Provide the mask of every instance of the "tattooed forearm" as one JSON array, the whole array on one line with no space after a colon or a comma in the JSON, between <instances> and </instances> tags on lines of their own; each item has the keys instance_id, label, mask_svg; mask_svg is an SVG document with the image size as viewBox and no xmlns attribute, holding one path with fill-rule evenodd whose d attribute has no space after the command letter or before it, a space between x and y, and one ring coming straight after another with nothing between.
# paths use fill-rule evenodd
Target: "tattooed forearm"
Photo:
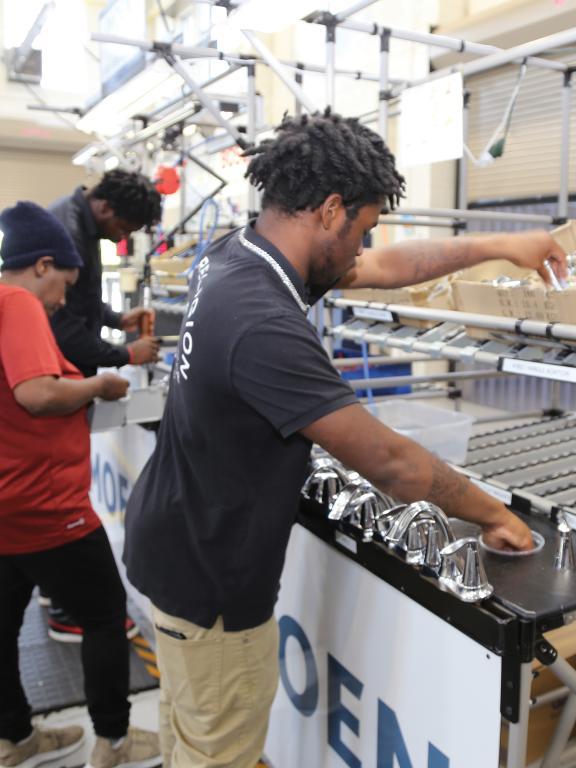
<instances>
[{"instance_id":1,"label":"tattooed forearm","mask_svg":"<svg viewBox=\"0 0 576 768\"><path fill-rule=\"evenodd\" d=\"M473 245L469 238L462 237L446 240L410 242L409 246L404 243L397 247L398 270L397 277L399 284L413 284L427 281L450 273L477 263L481 258L475 259Z\"/></svg>"},{"instance_id":2,"label":"tattooed forearm","mask_svg":"<svg viewBox=\"0 0 576 768\"><path fill-rule=\"evenodd\" d=\"M470 488L470 481L464 476L453 470L434 456L431 463L432 474L428 498L435 503L444 508L446 512L451 513L451 511L460 507L464 497L468 492Z\"/></svg>"}]
</instances>

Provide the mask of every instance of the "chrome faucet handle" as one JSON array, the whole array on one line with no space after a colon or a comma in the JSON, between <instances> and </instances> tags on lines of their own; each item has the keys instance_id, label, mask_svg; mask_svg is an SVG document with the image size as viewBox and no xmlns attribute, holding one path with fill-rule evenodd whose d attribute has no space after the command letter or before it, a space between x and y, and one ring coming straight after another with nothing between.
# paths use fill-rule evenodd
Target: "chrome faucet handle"
<instances>
[{"instance_id":1,"label":"chrome faucet handle","mask_svg":"<svg viewBox=\"0 0 576 768\"><path fill-rule=\"evenodd\" d=\"M387 536L397 518L406 508L407 504L393 504L385 509L381 510L376 517L375 522L375 532L382 541L386 541ZM385 496L384 498L387 500L390 498Z\"/></svg>"},{"instance_id":2,"label":"chrome faucet handle","mask_svg":"<svg viewBox=\"0 0 576 768\"><path fill-rule=\"evenodd\" d=\"M576 568L572 536L572 530L563 514L559 512L557 530L559 534L558 548L554 560L554 568L557 570L575 570Z\"/></svg>"},{"instance_id":3,"label":"chrome faucet handle","mask_svg":"<svg viewBox=\"0 0 576 768\"><path fill-rule=\"evenodd\" d=\"M424 568L429 570L438 576L442 563L441 549L450 542L444 540L443 532L435 521L431 521L428 525L426 547L423 563Z\"/></svg>"},{"instance_id":4,"label":"chrome faucet handle","mask_svg":"<svg viewBox=\"0 0 576 768\"><path fill-rule=\"evenodd\" d=\"M334 500L329 511L328 518L336 521L341 520L350 515L353 511L350 505L351 500L359 489L366 485L363 479L359 478L351 481L344 485Z\"/></svg>"},{"instance_id":5,"label":"chrome faucet handle","mask_svg":"<svg viewBox=\"0 0 576 768\"><path fill-rule=\"evenodd\" d=\"M427 544L428 532L430 521L425 518L414 520L408 528L406 539L406 562L417 565L423 564L425 556Z\"/></svg>"},{"instance_id":6,"label":"chrome faucet handle","mask_svg":"<svg viewBox=\"0 0 576 768\"><path fill-rule=\"evenodd\" d=\"M454 541L454 536L448 519L444 512L438 507L432 503L424 501L419 501L408 505L397 517L386 537L386 542L401 549L405 549L406 538L408 529L412 522L419 518L436 521L441 530L446 542L450 542Z\"/></svg>"},{"instance_id":7,"label":"chrome faucet handle","mask_svg":"<svg viewBox=\"0 0 576 768\"><path fill-rule=\"evenodd\" d=\"M321 462L314 468L304 484L302 492L305 497L321 504L331 505L334 499L348 481L348 477L344 469L329 460L323 459L318 459L317 462Z\"/></svg>"},{"instance_id":8,"label":"chrome faucet handle","mask_svg":"<svg viewBox=\"0 0 576 768\"><path fill-rule=\"evenodd\" d=\"M386 515L388 509L392 503L391 499L382 494L361 477L348 483L341 491L335 499L329 514L329 519L336 520L346 519L349 523L362 531L363 541L371 541L381 522Z\"/></svg>"},{"instance_id":9,"label":"chrome faucet handle","mask_svg":"<svg viewBox=\"0 0 576 768\"><path fill-rule=\"evenodd\" d=\"M452 542L441 550L442 562L439 579L442 586L453 593L460 599L467 602L477 602L490 596L493 592L493 587L489 584L480 554L478 540L472 536Z\"/></svg>"}]
</instances>

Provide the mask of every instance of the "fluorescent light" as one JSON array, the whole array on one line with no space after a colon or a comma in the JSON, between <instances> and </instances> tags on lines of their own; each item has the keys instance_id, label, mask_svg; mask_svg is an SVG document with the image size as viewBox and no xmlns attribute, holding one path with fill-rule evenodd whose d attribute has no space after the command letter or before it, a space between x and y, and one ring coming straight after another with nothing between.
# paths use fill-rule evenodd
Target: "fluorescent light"
<instances>
[{"instance_id":1,"label":"fluorescent light","mask_svg":"<svg viewBox=\"0 0 576 768\"><path fill-rule=\"evenodd\" d=\"M158 60L118 89L107 96L86 113L76 124L76 128L87 133L98 133L108 137L113 136L121 132L126 122L135 114L145 112L152 106L156 106L161 99L168 99L181 85L181 78L174 73L163 60Z\"/></svg>"},{"instance_id":2,"label":"fluorescent light","mask_svg":"<svg viewBox=\"0 0 576 768\"><path fill-rule=\"evenodd\" d=\"M229 15L228 23L239 29L246 29L268 33L277 32L294 23L318 9L318 0L246 0L243 4L238 7Z\"/></svg>"}]
</instances>

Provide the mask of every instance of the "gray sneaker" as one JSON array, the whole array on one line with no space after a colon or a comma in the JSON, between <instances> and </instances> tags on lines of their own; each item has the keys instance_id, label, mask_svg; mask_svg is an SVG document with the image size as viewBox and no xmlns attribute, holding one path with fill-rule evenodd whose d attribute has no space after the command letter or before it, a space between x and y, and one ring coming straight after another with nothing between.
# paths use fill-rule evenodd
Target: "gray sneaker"
<instances>
[{"instance_id":1,"label":"gray sneaker","mask_svg":"<svg viewBox=\"0 0 576 768\"><path fill-rule=\"evenodd\" d=\"M68 726L70 727L47 729L34 729L30 737L23 742L15 743L0 738L0 768L34 768L39 765L62 757L77 750L82 744L84 740L84 730L78 726Z\"/></svg>"},{"instance_id":2,"label":"gray sneaker","mask_svg":"<svg viewBox=\"0 0 576 768\"><path fill-rule=\"evenodd\" d=\"M162 763L162 757L157 733L135 728L129 728L127 735L117 747L113 747L109 739L101 737L96 737L96 742L89 761L85 768L154 768Z\"/></svg>"}]
</instances>

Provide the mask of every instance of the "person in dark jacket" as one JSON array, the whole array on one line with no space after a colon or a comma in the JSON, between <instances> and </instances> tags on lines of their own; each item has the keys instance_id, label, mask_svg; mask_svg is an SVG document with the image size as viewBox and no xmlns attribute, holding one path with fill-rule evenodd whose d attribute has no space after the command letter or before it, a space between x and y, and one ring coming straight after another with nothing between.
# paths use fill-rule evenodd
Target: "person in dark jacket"
<instances>
[{"instance_id":1,"label":"person in dark jacket","mask_svg":"<svg viewBox=\"0 0 576 768\"><path fill-rule=\"evenodd\" d=\"M78 368L86 378L95 375L98 368L121 366L129 363L138 365L156 361L159 348L158 340L151 336L142 337L126 345L111 344L100 337L103 326L128 331L138 331L143 317L149 310L139 306L125 313L118 313L102 300L102 270L100 240L107 239L117 242L127 237L133 232L158 221L161 214L161 198L151 181L141 174L116 169L105 174L99 183L90 189L79 187L73 193L54 202L49 209L70 234L81 257L83 265L77 282L68 291L66 305L52 316L51 325L58 345L64 356ZM43 591L40 597L41 603L49 605L48 632L53 639L66 642L82 642L82 630L77 621ZM129 639L138 633L137 625L128 617L126 621L126 631Z\"/></svg>"},{"instance_id":2,"label":"person in dark jacket","mask_svg":"<svg viewBox=\"0 0 576 768\"><path fill-rule=\"evenodd\" d=\"M150 311L139 306L125 313L116 313L102 299L102 271L100 240L106 238L116 243L143 227L157 223L161 214L161 198L153 184L143 175L116 169L105 174L100 182L92 188L78 187L73 194L59 199L48 208L70 233L83 262L79 279L69 292L66 306L57 312L52 319L52 328L61 351L86 376L94 375L98 367L115 367L130 363L138 365L156 360L159 348L157 340L152 337L144 337L124 346L112 345L101 338L102 327L138 331L143 315Z\"/></svg>"}]
</instances>

